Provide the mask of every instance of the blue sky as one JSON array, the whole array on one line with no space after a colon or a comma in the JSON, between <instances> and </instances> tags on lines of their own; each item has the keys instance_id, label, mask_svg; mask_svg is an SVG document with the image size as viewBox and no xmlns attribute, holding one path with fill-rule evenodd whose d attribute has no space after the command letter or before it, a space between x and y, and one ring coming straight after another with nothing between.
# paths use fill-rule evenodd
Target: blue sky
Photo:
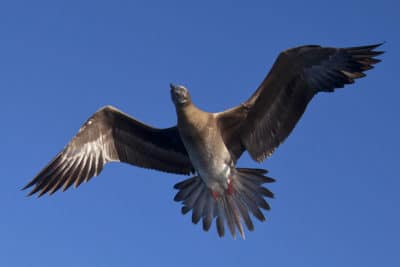
<instances>
[{"instance_id":1,"label":"blue sky","mask_svg":"<svg viewBox=\"0 0 400 267\"><path fill-rule=\"evenodd\" d=\"M0 186L0 266L245 266L400 266L398 255L400 235L399 156L400 143L398 65L400 43L398 5L397 1L217 1L201 1L196 4L182 1L15 1L0 2L0 111L2 115ZM281 50L304 44L319 44L327 46L351 46L375 43L385 41L381 63L364 78L334 94L320 94L312 101L301 121L289 138L270 159L258 166L246 154L239 162L239 166L267 168L278 181L270 187L276 195L266 222L256 224L256 231L247 234L247 240L233 240L229 237L218 239L214 226L208 234L180 213L180 204L173 201L173 184L186 177L146 170L121 164L109 164L100 176L79 188L39 199L26 197L19 189L39 171L69 140L89 116L103 105L111 104L141 120L158 127L168 127L176 123L175 112L169 96L169 82L184 84L190 89L194 103L207 111L218 111L234 106L248 97L262 80Z\"/></svg>"}]
</instances>

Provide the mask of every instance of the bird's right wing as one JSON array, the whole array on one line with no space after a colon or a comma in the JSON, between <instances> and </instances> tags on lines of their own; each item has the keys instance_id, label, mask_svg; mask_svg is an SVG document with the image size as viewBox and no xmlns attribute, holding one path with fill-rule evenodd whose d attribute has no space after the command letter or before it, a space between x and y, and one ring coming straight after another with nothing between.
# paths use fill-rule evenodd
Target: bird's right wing
<instances>
[{"instance_id":1,"label":"bird's right wing","mask_svg":"<svg viewBox=\"0 0 400 267\"><path fill-rule=\"evenodd\" d=\"M111 162L124 162L141 167L179 174L190 174L194 170L180 136L177 127L162 129L153 128L142 123L113 107L107 106L93 114L81 128L77 134L57 156L35 177L22 189L34 186L29 195L39 192L39 197L49 191L50 195L62 187L64 191L73 184L77 187L84 181L88 181L91 177L96 176L102 171L104 164Z\"/></svg>"}]
</instances>

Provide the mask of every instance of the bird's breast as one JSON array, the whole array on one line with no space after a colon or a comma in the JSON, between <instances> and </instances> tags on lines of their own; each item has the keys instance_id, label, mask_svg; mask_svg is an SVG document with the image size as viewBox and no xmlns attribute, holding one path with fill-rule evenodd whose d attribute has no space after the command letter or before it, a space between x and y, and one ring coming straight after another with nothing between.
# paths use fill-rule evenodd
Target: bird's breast
<instances>
[{"instance_id":1,"label":"bird's breast","mask_svg":"<svg viewBox=\"0 0 400 267\"><path fill-rule=\"evenodd\" d=\"M222 137L216 124L210 119L202 124L197 121L197 122L178 125L183 142L187 150L193 166L202 179L207 185L207 186L213 190L221 190L226 187L228 178L229 178L232 166L231 156L223 141Z\"/></svg>"}]
</instances>

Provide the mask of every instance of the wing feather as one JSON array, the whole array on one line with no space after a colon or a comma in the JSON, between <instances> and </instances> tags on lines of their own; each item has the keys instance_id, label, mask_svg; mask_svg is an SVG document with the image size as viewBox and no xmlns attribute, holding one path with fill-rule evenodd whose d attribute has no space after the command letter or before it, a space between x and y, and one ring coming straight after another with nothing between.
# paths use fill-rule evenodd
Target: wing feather
<instances>
[{"instance_id":1,"label":"wing feather","mask_svg":"<svg viewBox=\"0 0 400 267\"><path fill-rule=\"evenodd\" d=\"M132 118L115 108L107 105L91 116L81 128L77 134L57 156L22 189L34 186L29 195L39 192L39 196L47 193L52 194L61 188L65 191L73 184L77 188L82 182L86 182L101 172L105 164L109 162L124 162L141 167L181 174L188 174L194 171L191 163L176 127L161 129L152 128Z\"/></svg>"},{"instance_id":2,"label":"wing feather","mask_svg":"<svg viewBox=\"0 0 400 267\"><path fill-rule=\"evenodd\" d=\"M279 55L268 75L250 98L239 106L217 114L219 125L225 142L230 150L233 157L237 160L246 149L254 160L261 161L273 153L276 148L287 138L301 117L311 99L319 92L332 92L337 88L341 88L357 79L365 76L365 71L373 68L373 64L380 63L379 59L374 58L384 52L374 50L382 44L344 48L321 47L314 45L303 46L290 49L283 52Z\"/></svg>"}]
</instances>

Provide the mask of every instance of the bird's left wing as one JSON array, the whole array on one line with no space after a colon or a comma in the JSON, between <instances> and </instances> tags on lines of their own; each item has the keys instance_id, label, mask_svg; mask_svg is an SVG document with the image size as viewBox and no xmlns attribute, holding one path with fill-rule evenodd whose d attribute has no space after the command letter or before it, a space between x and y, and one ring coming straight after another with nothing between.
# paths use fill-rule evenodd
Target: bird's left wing
<instances>
[{"instance_id":1,"label":"bird's left wing","mask_svg":"<svg viewBox=\"0 0 400 267\"><path fill-rule=\"evenodd\" d=\"M78 133L56 157L23 188L24 189L34 186L29 195L39 192L39 197L47 192L51 194L63 187L63 192L72 185L79 186L83 181L87 182L90 178L99 174L102 170L104 165L109 162L124 162L141 167L181 174L189 174L194 171L185 148L181 140L177 127L162 129L157 129L140 122L111 106L106 106L92 115L80 129Z\"/></svg>"},{"instance_id":2,"label":"bird's left wing","mask_svg":"<svg viewBox=\"0 0 400 267\"><path fill-rule=\"evenodd\" d=\"M245 149L255 161L262 161L267 157L283 142L293 129L305 110L309 102L315 94L322 91L333 92L335 88L340 88L347 84L353 83L355 79L365 76L364 71L371 69L372 65L381 61L373 57L384 53L379 51L373 51L380 45L375 45L345 48L338 48L322 47L315 45L308 45L286 50L279 55L270 72L252 96L241 105L217 114L219 125L225 142L234 158L238 159Z\"/></svg>"}]
</instances>

